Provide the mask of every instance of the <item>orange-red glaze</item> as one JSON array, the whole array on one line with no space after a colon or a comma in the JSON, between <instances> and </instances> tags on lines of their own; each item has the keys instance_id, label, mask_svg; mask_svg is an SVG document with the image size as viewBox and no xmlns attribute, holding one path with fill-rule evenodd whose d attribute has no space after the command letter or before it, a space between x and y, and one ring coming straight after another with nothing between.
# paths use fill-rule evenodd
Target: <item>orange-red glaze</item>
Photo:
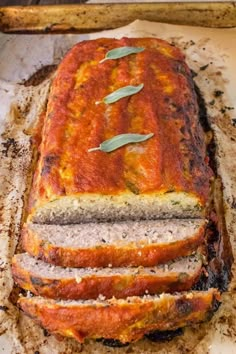
<instances>
[{"instance_id":1,"label":"orange-red glaze","mask_svg":"<svg viewBox=\"0 0 236 354\"><path fill-rule=\"evenodd\" d=\"M115 244L90 248L74 248L58 246L52 243L46 242L41 239L40 235L33 231L25 225L22 234L22 243L23 249L31 255L41 259L49 263L66 267L107 267L111 263L113 267L128 266L144 266L148 267L167 262L176 258L189 255L196 250L204 241L205 226L198 228L197 232L190 237L184 240L180 240L163 244L143 244L136 247L129 245L121 247L116 246Z\"/></svg>"},{"instance_id":2,"label":"orange-red glaze","mask_svg":"<svg viewBox=\"0 0 236 354\"><path fill-rule=\"evenodd\" d=\"M41 302L34 298L19 298L18 302L22 310L35 321L52 333L75 338L82 343L85 338L108 338L117 339L124 343L138 340L145 334L153 330L172 330L192 324L207 320L212 312L214 307L215 299L219 300L220 296L216 289L212 289L207 292L195 292L187 294L181 294L175 297L163 296L158 304L154 301L144 302L137 298L135 303L130 303L126 301L119 303L114 299L107 302L106 306L92 304L82 305L75 305L68 307L57 302L48 300Z\"/></svg>"},{"instance_id":3,"label":"orange-red glaze","mask_svg":"<svg viewBox=\"0 0 236 354\"><path fill-rule=\"evenodd\" d=\"M170 293L180 291L189 290L199 277L201 273L200 267L195 273L188 274L188 268L185 273L170 272L165 275L149 274L139 274L138 271L136 275L126 274L102 275L87 275L79 280L72 277L57 279L48 278L43 276L39 276L37 270L31 272L22 267L13 257L12 266L12 271L14 280L20 287L37 295L55 299L70 299L74 300L85 299L97 299L101 295L108 299L113 297L118 298L125 298L129 296L141 296L147 294L151 294Z\"/></svg>"},{"instance_id":4,"label":"orange-red glaze","mask_svg":"<svg viewBox=\"0 0 236 354\"><path fill-rule=\"evenodd\" d=\"M179 49L162 40L151 38L123 38L119 40L102 38L77 44L67 54L60 64L50 92L39 159L31 196L31 207L37 207L60 196L66 196L95 193L112 195L135 191L141 194L171 191L185 191L195 194L203 205L208 198L210 169L205 161L206 150L203 133L198 116L199 110L191 74ZM105 140L120 133L136 133L145 134L153 132L154 137L143 143L123 147L109 154L99 151L89 153L87 149L98 146ZM119 88L128 85L136 85L144 83L144 87L139 93L109 105L102 103L98 104L105 96ZM99 63L108 51L119 46L141 46L145 48L143 52L125 57L118 60L109 60Z\"/></svg>"}]
</instances>

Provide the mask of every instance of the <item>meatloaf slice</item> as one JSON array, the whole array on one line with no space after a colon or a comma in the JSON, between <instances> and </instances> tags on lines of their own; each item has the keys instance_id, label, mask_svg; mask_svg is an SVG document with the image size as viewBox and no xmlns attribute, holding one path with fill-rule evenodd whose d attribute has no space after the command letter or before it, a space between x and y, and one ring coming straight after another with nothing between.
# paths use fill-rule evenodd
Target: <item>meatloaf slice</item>
<instances>
[{"instance_id":1,"label":"meatloaf slice","mask_svg":"<svg viewBox=\"0 0 236 354\"><path fill-rule=\"evenodd\" d=\"M129 38L115 39L101 38L79 43L72 48L60 63L50 92L42 135L42 141L30 201L30 217L33 222L42 223L67 224L83 222L115 220L134 220L179 217L203 217L209 199L211 171L207 163L205 136L199 120L199 109L191 73L180 50L164 41L156 38ZM91 148L99 146L102 142L117 135L127 133L154 134L152 138L142 143L129 144L109 153L98 151L88 152ZM142 90L134 95L122 98L115 103L107 104L102 99L116 90L129 85L135 86L143 84ZM109 50L124 46L144 47L142 52L114 60L101 61Z\"/></svg>"},{"instance_id":2,"label":"meatloaf slice","mask_svg":"<svg viewBox=\"0 0 236 354\"><path fill-rule=\"evenodd\" d=\"M24 289L30 291L36 295L44 296L56 299L70 299L74 300L85 299L96 299L100 296L107 298L124 298L128 296L139 296L147 294L158 294L164 292L169 292L189 290L199 277L201 273L202 263L201 257L198 255L186 257L167 264L149 268L138 267L112 268L65 268L48 264L34 258L25 253L14 256L12 263L13 278L18 285Z\"/></svg>"},{"instance_id":3,"label":"meatloaf slice","mask_svg":"<svg viewBox=\"0 0 236 354\"><path fill-rule=\"evenodd\" d=\"M215 289L211 289L205 292L196 292L180 293L175 295L165 294L158 296L130 297L126 299L93 300L67 301L59 301L37 297L21 297L18 301L19 305L24 312L43 327L52 333L74 338L81 342L86 338L112 338L120 341L124 343L134 341L142 338L144 334L154 330L172 330L189 325L207 320L213 311L215 303L220 297L219 292Z\"/></svg>"},{"instance_id":4,"label":"meatloaf slice","mask_svg":"<svg viewBox=\"0 0 236 354\"><path fill-rule=\"evenodd\" d=\"M24 225L22 236L23 249L30 254L47 262L66 267L106 267L110 266L114 267L127 266L154 266L158 264L167 262L176 258L188 255L197 250L198 246L203 243L206 224L204 220L194 219L185 220L177 219L172 219L168 220L151 220L103 223L93 223L73 225L47 225L28 223Z\"/></svg>"}]
</instances>

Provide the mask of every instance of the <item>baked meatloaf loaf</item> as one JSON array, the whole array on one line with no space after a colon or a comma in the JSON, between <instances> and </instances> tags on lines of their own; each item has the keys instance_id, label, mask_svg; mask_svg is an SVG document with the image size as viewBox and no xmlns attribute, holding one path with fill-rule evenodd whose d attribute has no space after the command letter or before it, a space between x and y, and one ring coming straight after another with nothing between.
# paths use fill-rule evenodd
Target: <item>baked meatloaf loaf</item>
<instances>
[{"instance_id":1,"label":"baked meatloaf loaf","mask_svg":"<svg viewBox=\"0 0 236 354\"><path fill-rule=\"evenodd\" d=\"M177 48L162 40L151 38L123 38L119 40L102 38L77 44L68 53L60 64L52 85L47 106L37 164L30 195L29 214L22 233L22 245L25 253L13 256L12 267L14 279L22 288L31 292L30 296L19 298L18 304L23 311L45 328L53 333L74 338L81 342L88 338L101 338L118 340L124 343L137 340L152 331L172 330L209 319L220 299L219 291L210 285L200 288L202 276L207 277L207 262L206 245L211 223L205 218L210 216L212 173L208 163L207 146L204 133L199 120L199 107L190 70L184 61L184 56ZM127 55L119 55L130 50Z\"/></svg>"},{"instance_id":2,"label":"baked meatloaf loaf","mask_svg":"<svg viewBox=\"0 0 236 354\"><path fill-rule=\"evenodd\" d=\"M33 222L65 224L100 220L134 220L173 217L203 217L209 197L211 171L207 162L204 134L199 121L199 109L191 73L180 50L164 41L154 38L123 38L119 40L102 38L95 40L82 42L74 46L61 62L51 88L43 130L39 158L33 183L30 205L30 218ZM103 142L118 135L127 133L144 135L152 133L153 137L143 143L129 144L109 153L102 151L88 151ZM108 51L124 46L144 48L141 52L114 60L103 60ZM128 86L135 87L144 85L138 93L122 98L112 104L103 99L117 90Z\"/></svg>"}]
</instances>

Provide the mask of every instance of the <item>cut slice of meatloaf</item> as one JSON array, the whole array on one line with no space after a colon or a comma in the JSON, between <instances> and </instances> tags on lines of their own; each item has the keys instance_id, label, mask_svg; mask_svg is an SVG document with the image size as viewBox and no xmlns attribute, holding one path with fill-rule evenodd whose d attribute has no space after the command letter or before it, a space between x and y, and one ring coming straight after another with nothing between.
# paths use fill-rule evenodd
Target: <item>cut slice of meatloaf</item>
<instances>
[{"instance_id":1,"label":"cut slice of meatloaf","mask_svg":"<svg viewBox=\"0 0 236 354\"><path fill-rule=\"evenodd\" d=\"M207 320L214 310L215 303L218 301L220 296L218 291L213 288L205 292L192 292L176 294L177 295L164 294L157 296L131 297L124 299L95 300L65 301L57 301L40 297L20 297L18 303L22 310L35 321L52 333L74 338L81 342L86 338L110 338L118 340L124 343L134 341L142 338L144 334L154 330L172 330L206 320Z\"/></svg>"},{"instance_id":2,"label":"cut slice of meatloaf","mask_svg":"<svg viewBox=\"0 0 236 354\"><path fill-rule=\"evenodd\" d=\"M125 266L154 266L158 264L167 262L176 258L188 255L197 250L198 246L203 243L206 223L204 220L194 219L185 220L181 219L171 219L169 220L151 220L103 223L93 223L73 225L47 225L28 223L24 225L22 236L22 242L24 250L30 254L47 262L66 267L105 267L110 266L114 267Z\"/></svg>"},{"instance_id":3,"label":"cut slice of meatloaf","mask_svg":"<svg viewBox=\"0 0 236 354\"><path fill-rule=\"evenodd\" d=\"M82 222L117 220L134 220L179 217L202 217L209 199L211 171L207 163L205 136L199 120L199 109L191 73L179 49L162 40L154 38L129 38L115 39L102 38L79 43L72 48L61 62L51 88L43 130L39 156L30 199L30 218L33 222L42 223L67 224ZM142 143L129 144L109 153L98 151L89 152L89 149L99 146L102 142L117 135L127 133L154 134L152 138ZM132 96L121 98L117 102L109 104L104 103L103 98L118 89L130 85L136 86L143 84L142 90ZM142 52L114 60L101 61L108 51L121 46L132 46L145 48Z\"/></svg>"},{"instance_id":4,"label":"cut slice of meatloaf","mask_svg":"<svg viewBox=\"0 0 236 354\"><path fill-rule=\"evenodd\" d=\"M36 295L44 296L56 299L70 299L74 300L85 299L96 299L100 296L107 298L124 298L128 296L139 296L147 294L158 294L164 292L169 292L189 290L196 281L200 277L202 265L202 261L200 255L191 256L174 261L167 264L149 268L140 267L108 268L65 268L48 264L34 258L25 253L14 256L12 263L13 278L18 285L24 289L30 291Z\"/></svg>"}]
</instances>

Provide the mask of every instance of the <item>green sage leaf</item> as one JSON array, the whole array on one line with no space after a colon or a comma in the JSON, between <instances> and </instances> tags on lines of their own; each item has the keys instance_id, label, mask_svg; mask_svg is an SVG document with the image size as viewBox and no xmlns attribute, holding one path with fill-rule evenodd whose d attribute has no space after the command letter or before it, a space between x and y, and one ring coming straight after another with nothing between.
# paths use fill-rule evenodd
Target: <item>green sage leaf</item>
<instances>
[{"instance_id":1,"label":"green sage leaf","mask_svg":"<svg viewBox=\"0 0 236 354\"><path fill-rule=\"evenodd\" d=\"M107 104L110 104L115 102L125 97L130 96L137 93L143 89L144 85L145 84L141 84L137 86L126 86L119 89L115 91L103 98L103 102Z\"/></svg>"},{"instance_id":2,"label":"green sage leaf","mask_svg":"<svg viewBox=\"0 0 236 354\"><path fill-rule=\"evenodd\" d=\"M99 62L101 63L107 60L114 59L118 59L127 56L131 54L135 54L144 51L144 48L140 47L133 47L125 46L123 47L119 47L111 50L107 52L104 59Z\"/></svg>"},{"instance_id":3,"label":"green sage leaf","mask_svg":"<svg viewBox=\"0 0 236 354\"><path fill-rule=\"evenodd\" d=\"M99 150L105 152L111 152L125 145L132 143L137 143L145 141L149 139L155 134L151 133L144 135L146 134L137 134L130 133L126 134L121 134L113 137L103 142L98 146L100 147L91 148L87 151L90 152Z\"/></svg>"}]
</instances>

